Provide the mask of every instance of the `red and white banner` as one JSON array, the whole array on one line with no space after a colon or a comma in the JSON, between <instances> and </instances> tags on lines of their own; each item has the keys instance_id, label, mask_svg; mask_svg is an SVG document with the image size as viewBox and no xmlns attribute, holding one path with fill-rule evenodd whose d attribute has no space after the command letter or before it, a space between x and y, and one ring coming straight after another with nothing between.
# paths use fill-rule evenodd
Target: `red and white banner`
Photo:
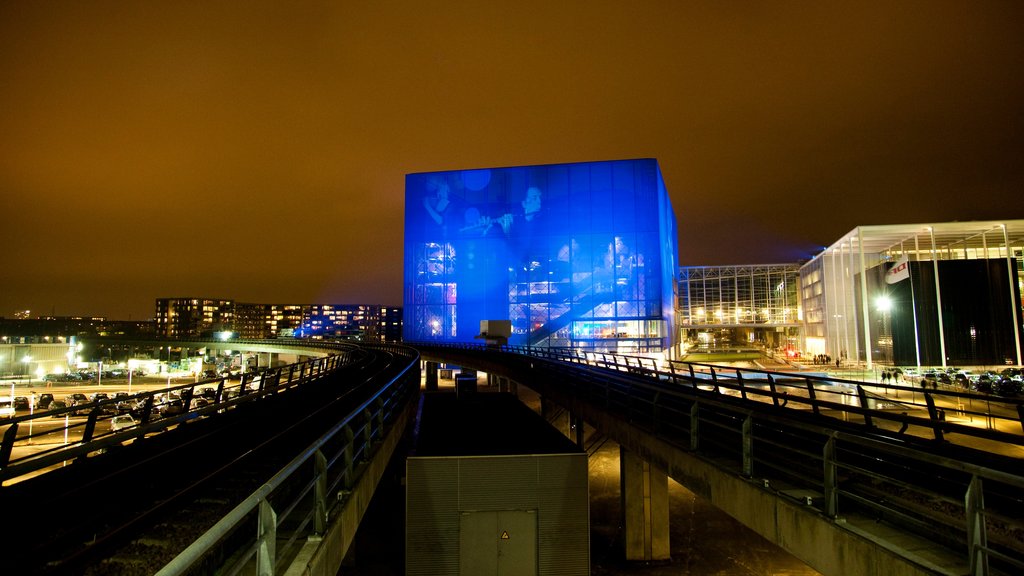
<instances>
[{"instance_id":1,"label":"red and white banner","mask_svg":"<svg viewBox=\"0 0 1024 576\"><path fill-rule=\"evenodd\" d=\"M909 278L909 261L905 255L897 261L887 272L885 278L887 284L893 284Z\"/></svg>"}]
</instances>

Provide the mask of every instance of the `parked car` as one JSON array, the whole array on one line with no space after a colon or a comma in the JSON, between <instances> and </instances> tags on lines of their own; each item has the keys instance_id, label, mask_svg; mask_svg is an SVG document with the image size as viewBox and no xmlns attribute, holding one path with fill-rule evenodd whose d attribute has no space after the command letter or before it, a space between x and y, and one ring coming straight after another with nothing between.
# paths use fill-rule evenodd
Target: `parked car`
<instances>
[{"instance_id":1,"label":"parked car","mask_svg":"<svg viewBox=\"0 0 1024 576\"><path fill-rule=\"evenodd\" d=\"M36 406L37 409L42 410L46 410L51 409L51 405L54 400L53 393L42 393L39 397Z\"/></svg>"},{"instance_id":2,"label":"parked car","mask_svg":"<svg viewBox=\"0 0 1024 576\"><path fill-rule=\"evenodd\" d=\"M54 400L48 405L48 410L54 411L66 408L67 406L66 402L62 400ZM61 413L60 414L56 414L52 417L61 418L67 415L67 413Z\"/></svg>"},{"instance_id":3,"label":"parked car","mask_svg":"<svg viewBox=\"0 0 1024 576\"><path fill-rule=\"evenodd\" d=\"M1006 377L1004 377L992 383L992 391L999 396L1013 397L1021 395L1022 391L1022 382Z\"/></svg>"},{"instance_id":4,"label":"parked car","mask_svg":"<svg viewBox=\"0 0 1024 576\"><path fill-rule=\"evenodd\" d=\"M161 407L162 416L168 417L184 413L184 405L181 399L172 399Z\"/></svg>"},{"instance_id":5,"label":"parked car","mask_svg":"<svg viewBox=\"0 0 1024 576\"><path fill-rule=\"evenodd\" d=\"M72 405L85 404L89 402L89 399L82 393L73 393L66 398L66 402Z\"/></svg>"},{"instance_id":6,"label":"parked car","mask_svg":"<svg viewBox=\"0 0 1024 576\"><path fill-rule=\"evenodd\" d=\"M115 432L135 426L136 422L132 416L127 414L123 414L112 417L110 421L110 426L111 432Z\"/></svg>"},{"instance_id":7,"label":"parked car","mask_svg":"<svg viewBox=\"0 0 1024 576\"><path fill-rule=\"evenodd\" d=\"M26 411L30 410L30 403L28 398L24 396L16 396L14 399L14 411Z\"/></svg>"}]
</instances>

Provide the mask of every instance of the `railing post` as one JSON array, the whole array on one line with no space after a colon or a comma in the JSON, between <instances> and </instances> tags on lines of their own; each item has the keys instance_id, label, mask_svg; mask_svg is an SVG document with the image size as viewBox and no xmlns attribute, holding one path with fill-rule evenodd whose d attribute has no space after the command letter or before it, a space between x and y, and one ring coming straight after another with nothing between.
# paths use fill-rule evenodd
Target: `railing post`
<instances>
[{"instance_id":1,"label":"railing post","mask_svg":"<svg viewBox=\"0 0 1024 576\"><path fill-rule=\"evenodd\" d=\"M742 426L742 467L744 476L749 477L753 476L753 449L752 426L752 416L748 415L745 419Z\"/></svg>"},{"instance_id":2,"label":"railing post","mask_svg":"<svg viewBox=\"0 0 1024 576\"><path fill-rule=\"evenodd\" d=\"M985 522L984 499L981 479L977 475L973 475L965 495L965 509L967 529L967 539L969 558L970 572L971 576L987 576L989 572L987 549L987 538Z\"/></svg>"},{"instance_id":3,"label":"railing post","mask_svg":"<svg viewBox=\"0 0 1024 576\"><path fill-rule=\"evenodd\" d=\"M838 481L837 464L835 460L835 435L832 433L824 446L823 453L824 475L824 491L826 510L826 515L831 518L835 518L838 513Z\"/></svg>"},{"instance_id":4,"label":"railing post","mask_svg":"<svg viewBox=\"0 0 1024 576\"><path fill-rule=\"evenodd\" d=\"M315 453L314 457L315 473L316 477L315 481L314 526L314 530L316 534L321 535L325 534L327 529L327 504L326 500L327 484L327 460L322 451L318 449Z\"/></svg>"},{"instance_id":5,"label":"railing post","mask_svg":"<svg viewBox=\"0 0 1024 576\"><path fill-rule=\"evenodd\" d=\"M180 398L182 402L183 409L183 413L186 413L190 411L190 407L194 394L194 387L190 387L181 391Z\"/></svg>"},{"instance_id":6,"label":"railing post","mask_svg":"<svg viewBox=\"0 0 1024 576\"><path fill-rule=\"evenodd\" d=\"M742 374L738 369L736 372L736 376L739 389L740 389L741 397L743 400L747 400L747 395L745 390L744 385Z\"/></svg>"},{"instance_id":7,"label":"railing post","mask_svg":"<svg viewBox=\"0 0 1024 576\"><path fill-rule=\"evenodd\" d=\"M690 449L696 452L699 448L699 404L695 401L690 408Z\"/></svg>"},{"instance_id":8,"label":"railing post","mask_svg":"<svg viewBox=\"0 0 1024 576\"><path fill-rule=\"evenodd\" d=\"M385 417L384 411L385 407L384 399L378 397L376 401L377 413L376 419L377 425L377 435L378 439L382 439L384 435Z\"/></svg>"},{"instance_id":9,"label":"railing post","mask_svg":"<svg viewBox=\"0 0 1024 576\"><path fill-rule=\"evenodd\" d=\"M273 576L276 559L276 514L266 499L260 501L258 512L257 543L257 576Z\"/></svg>"},{"instance_id":10,"label":"railing post","mask_svg":"<svg viewBox=\"0 0 1024 576\"><path fill-rule=\"evenodd\" d=\"M941 421L944 419L944 413L937 409L932 395L928 392L923 392L925 399L934 434L936 440L941 442L943 439L943 433Z\"/></svg>"},{"instance_id":11,"label":"railing post","mask_svg":"<svg viewBox=\"0 0 1024 576\"><path fill-rule=\"evenodd\" d=\"M661 392L655 392L653 400L652 408L651 412L653 421L653 433L658 434L660 427L660 406L659 401Z\"/></svg>"},{"instance_id":12,"label":"railing post","mask_svg":"<svg viewBox=\"0 0 1024 576\"><path fill-rule=\"evenodd\" d=\"M19 425L18 423L12 423L5 432L2 443L0 446L0 469L5 468L9 463L17 433Z\"/></svg>"},{"instance_id":13,"label":"railing post","mask_svg":"<svg viewBox=\"0 0 1024 576\"><path fill-rule=\"evenodd\" d=\"M720 393L717 374L713 366L710 367L712 379L714 385L713 389L715 393Z\"/></svg>"},{"instance_id":14,"label":"railing post","mask_svg":"<svg viewBox=\"0 0 1024 576\"><path fill-rule=\"evenodd\" d=\"M808 397L811 403L813 412L815 415L819 414L819 407L816 401L816 396L814 386L814 382L813 378L806 378L807 389L808 393Z\"/></svg>"},{"instance_id":15,"label":"railing post","mask_svg":"<svg viewBox=\"0 0 1024 576\"><path fill-rule=\"evenodd\" d=\"M369 409L363 409L363 440L364 444L363 457L364 461L369 459L369 449L372 444L373 436L373 429L372 431L373 420L372 415Z\"/></svg>"},{"instance_id":16,"label":"railing post","mask_svg":"<svg viewBox=\"0 0 1024 576\"><path fill-rule=\"evenodd\" d=\"M860 406L864 412L863 415L865 425L869 427L873 427L872 420L868 403L867 393L863 386L858 384L857 387L857 392L860 404Z\"/></svg>"},{"instance_id":17,"label":"railing post","mask_svg":"<svg viewBox=\"0 0 1024 576\"><path fill-rule=\"evenodd\" d=\"M144 404L143 410L140 419L140 424L144 424L149 422L152 412L154 401L154 397L151 392L146 398Z\"/></svg>"},{"instance_id":18,"label":"railing post","mask_svg":"<svg viewBox=\"0 0 1024 576\"><path fill-rule=\"evenodd\" d=\"M775 382L773 377L771 374L767 374L767 378L774 406L778 407L779 405L776 388Z\"/></svg>"},{"instance_id":19,"label":"railing post","mask_svg":"<svg viewBox=\"0 0 1024 576\"><path fill-rule=\"evenodd\" d=\"M96 425L100 412L98 405L90 411L87 418L81 440L81 444L86 444L92 440L95 430ZM84 459L85 455L83 454L81 458Z\"/></svg>"},{"instance_id":20,"label":"railing post","mask_svg":"<svg viewBox=\"0 0 1024 576\"><path fill-rule=\"evenodd\" d=\"M354 484L354 439L355 435L353 430L350 425L345 425L343 431L345 442L343 450L344 479L343 486L345 490L350 490Z\"/></svg>"}]
</instances>

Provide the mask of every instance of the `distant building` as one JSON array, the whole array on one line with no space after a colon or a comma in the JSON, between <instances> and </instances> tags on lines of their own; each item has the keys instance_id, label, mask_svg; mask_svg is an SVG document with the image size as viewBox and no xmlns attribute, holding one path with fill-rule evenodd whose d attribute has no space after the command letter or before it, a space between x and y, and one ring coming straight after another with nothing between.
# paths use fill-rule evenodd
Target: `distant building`
<instances>
[{"instance_id":1,"label":"distant building","mask_svg":"<svg viewBox=\"0 0 1024 576\"><path fill-rule=\"evenodd\" d=\"M835 358L864 363L906 366L993 365L1022 364L1022 316L1024 220L859 226L842 237L800 268L800 296L803 315L803 348L807 354L827 354Z\"/></svg>"},{"instance_id":2,"label":"distant building","mask_svg":"<svg viewBox=\"0 0 1024 576\"><path fill-rule=\"evenodd\" d=\"M164 337L174 339L193 337L210 337L216 332L231 331L234 325L235 306L233 300L201 298L161 298L156 300L156 311L155 320L157 332Z\"/></svg>"},{"instance_id":3,"label":"distant building","mask_svg":"<svg viewBox=\"0 0 1024 576\"><path fill-rule=\"evenodd\" d=\"M679 283L679 304L677 314L681 341L687 351L713 351L717 349L745 346L770 349L797 349L800 345L799 337L801 325L799 295L799 263L726 266L688 266L680 268Z\"/></svg>"},{"instance_id":4,"label":"distant building","mask_svg":"<svg viewBox=\"0 0 1024 576\"><path fill-rule=\"evenodd\" d=\"M400 340L402 308L374 305L324 304L256 304L204 298L164 298L156 300L156 324L159 335L170 338L195 338L212 337L219 332L233 332L237 337L245 339L305 338L314 339L345 339L396 342Z\"/></svg>"},{"instance_id":5,"label":"distant building","mask_svg":"<svg viewBox=\"0 0 1024 576\"><path fill-rule=\"evenodd\" d=\"M481 320L509 320L512 328L508 344L548 348L560 347L629 353L658 353L670 350L676 336L675 297L678 254L675 217L656 159L629 160L466 170L412 174L406 176L404 292L404 340L479 343Z\"/></svg>"},{"instance_id":6,"label":"distant building","mask_svg":"<svg viewBox=\"0 0 1024 576\"><path fill-rule=\"evenodd\" d=\"M48 317L5 319L0 317L0 344L13 343L66 343L77 337L108 336L130 338L149 338L155 336L155 328L152 321L110 320L104 317Z\"/></svg>"}]
</instances>

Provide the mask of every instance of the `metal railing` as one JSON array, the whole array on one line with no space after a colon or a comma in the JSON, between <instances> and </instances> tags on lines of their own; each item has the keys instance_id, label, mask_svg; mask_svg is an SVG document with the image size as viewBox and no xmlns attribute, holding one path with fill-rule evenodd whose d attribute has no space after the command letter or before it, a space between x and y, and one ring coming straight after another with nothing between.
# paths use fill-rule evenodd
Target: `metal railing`
<instances>
[{"instance_id":1,"label":"metal railing","mask_svg":"<svg viewBox=\"0 0 1024 576\"><path fill-rule=\"evenodd\" d=\"M123 397L111 398L17 416L5 421L6 429L0 442L0 483L10 483L81 458L86 458L143 436L163 431L189 420L207 416L315 381L336 370L354 363L364 353L352 345L319 343L317 348L330 354L326 356L262 371L242 374L237 382L226 377L195 381L137 393ZM135 425L115 431L110 428L111 420L122 414L131 414L136 420ZM53 420L62 418L63 425L52 426Z\"/></svg>"},{"instance_id":2,"label":"metal railing","mask_svg":"<svg viewBox=\"0 0 1024 576\"><path fill-rule=\"evenodd\" d=\"M315 538L325 534L332 510L347 503L353 487L375 454L375 450L419 388L418 356L413 349L397 346L378 346L379 350L401 357L402 366L396 375L383 382L376 392L295 457L271 478L157 573L161 576L188 574L192 567L210 557L226 556L227 562L214 568L217 574L231 575L246 571L262 576L280 573L294 555L293 551L303 537ZM218 547L229 547L234 553L216 553ZM243 534L240 540L232 536Z\"/></svg>"},{"instance_id":3,"label":"metal railing","mask_svg":"<svg viewBox=\"0 0 1024 576\"><path fill-rule=\"evenodd\" d=\"M961 434L998 449L1002 444L1024 447L1024 398L1010 398L958 389L954 386L929 388L867 382L831 377L818 372L808 374L675 361L668 362L666 371L652 358L564 349L540 349L510 346L503 349L509 352L621 371L683 386L693 386L718 393L831 416L848 421L859 421L870 427L898 430L900 434L911 434L945 440L947 434Z\"/></svg>"},{"instance_id":4,"label":"metal railing","mask_svg":"<svg viewBox=\"0 0 1024 576\"><path fill-rule=\"evenodd\" d=\"M506 347L501 349L429 343L420 348L454 352L450 361L471 366L473 358L489 360L488 365L510 367L510 377L538 380L549 374L544 383L650 433L679 450L700 455L783 498L791 499L853 530L855 516L885 522L913 534L921 535L963 557L963 570L972 574L1023 573L1024 561L1024 464L1018 455L1024 443L1019 414L1013 401L957 391L913 390L908 387L874 387L865 383L806 375L672 362L666 372L653 359L569 351ZM1002 404L1001 413L966 409L952 411L978 418L986 425L973 426L952 421L939 412L958 402Z\"/></svg>"}]
</instances>

